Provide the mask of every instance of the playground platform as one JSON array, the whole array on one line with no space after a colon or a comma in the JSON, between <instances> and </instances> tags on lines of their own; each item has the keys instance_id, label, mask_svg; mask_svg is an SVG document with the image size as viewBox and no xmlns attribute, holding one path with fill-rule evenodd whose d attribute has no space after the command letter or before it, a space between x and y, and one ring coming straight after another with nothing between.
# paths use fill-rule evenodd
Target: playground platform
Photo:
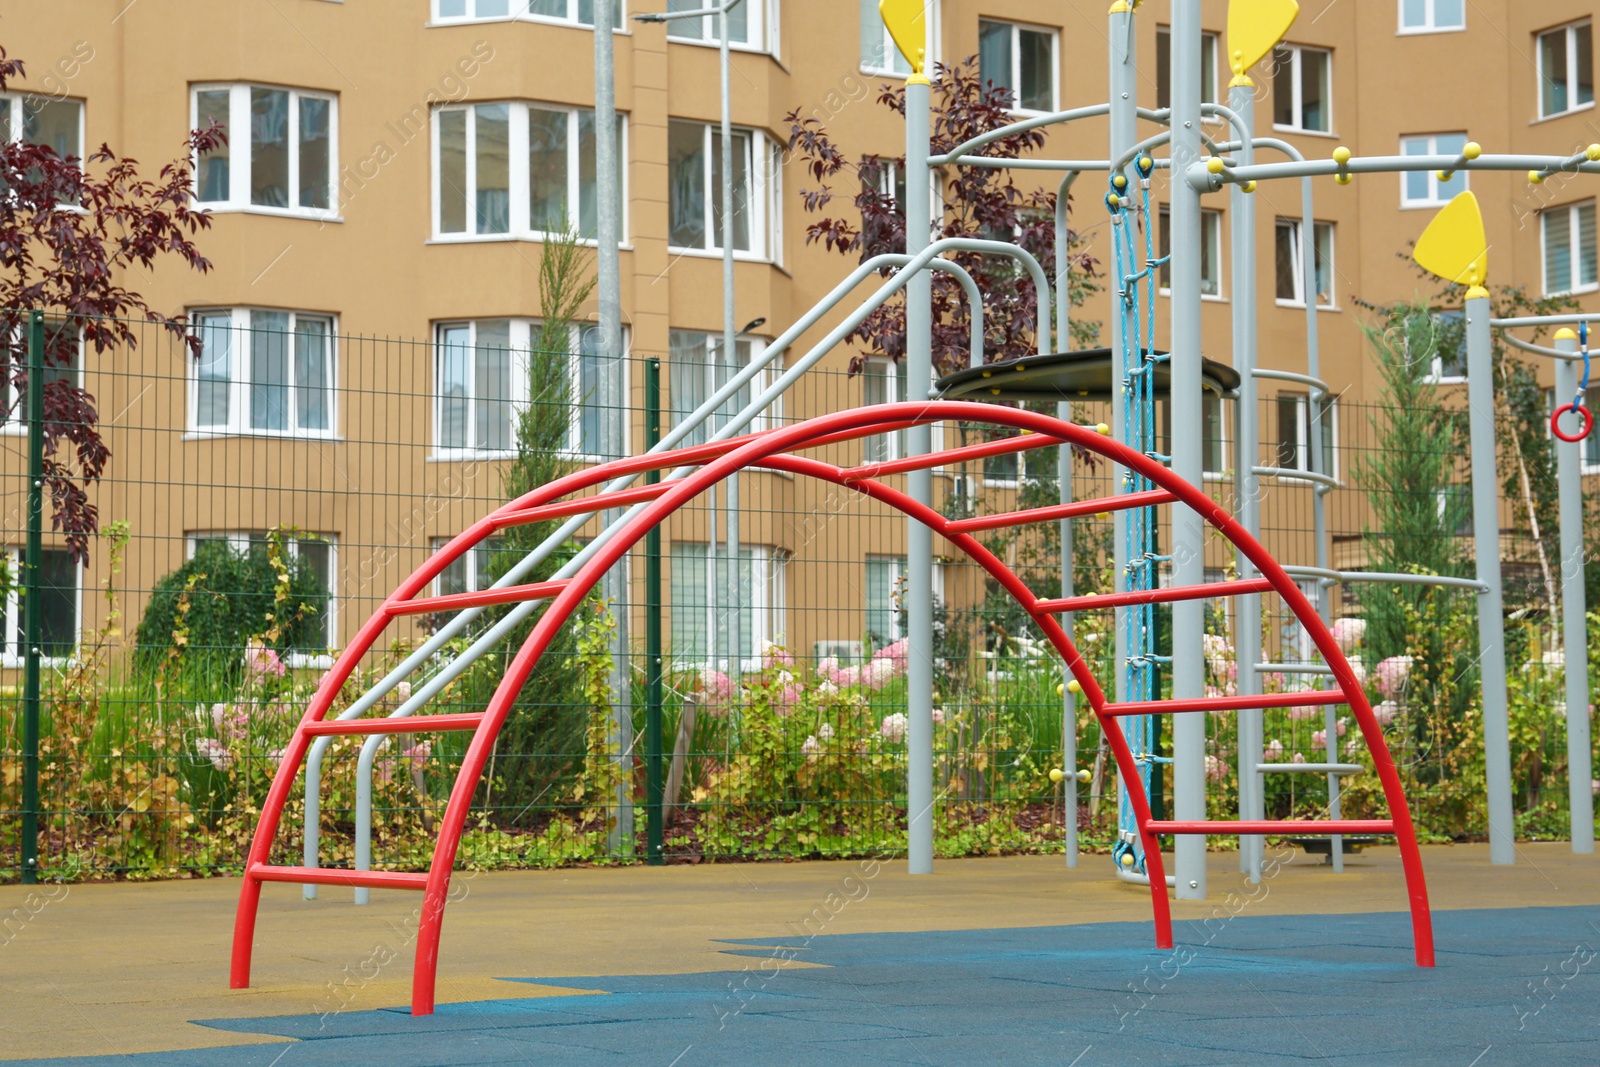
<instances>
[{"instance_id":1,"label":"playground platform","mask_svg":"<svg viewBox=\"0 0 1600 1067\"><path fill-rule=\"evenodd\" d=\"M1399 860L1392 846L1368 849L1336 876L1315 857L1269 848L1269 877L1253 888L1241 881L1236 853L1211 853L1207 903L1175 902L1175 949L1154 949L1147 890L1115 881L1103 856L1067 871L1060 856L943 860L932 877L908 877L900 859L458 874L444 931L437 1014L414 1020L407 1011L418 898L384 891L359 912L341 890L308 904L293 886L272 886L263 898L254 987L230 991L227 967L237 880L0 888L0 1061L282 1067L317 1064L586 1064L861 1063L1242 1064L1298 1062L1471 1065L1600 1063L1600 862L1551 843L1520 846L1516 867L1491 867L1485 845L1424 849L1438 937L1438 967L1414 966Z\"/></svg>"}]
</instances>

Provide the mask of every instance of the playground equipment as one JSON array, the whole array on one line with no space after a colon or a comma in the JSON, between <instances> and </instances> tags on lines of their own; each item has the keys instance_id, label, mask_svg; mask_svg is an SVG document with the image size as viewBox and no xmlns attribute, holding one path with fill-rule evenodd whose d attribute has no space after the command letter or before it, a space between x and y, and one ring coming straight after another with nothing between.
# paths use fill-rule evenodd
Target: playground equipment
<instances>
[{"instance_id":1,"label":"playground equipment","mask_svg":"<svg viewBox=\"0 0 1600 1067\"><path fill-rule=\"evenodd\" d=\"M1114 259L1118 306L1109 317L1113 416L1108 435L1073 424L1070 395L1059 395L1055 417L933 398L930 270L954 275L972 307L972 371L983 375L982 304L973 278L943 255L957 251L1012 257L1029 273L1039 299L1037 368L1054 359L1049 338L1069 336L1068 256L1057 254L1052 325L1050 280L1029 253L1009 243L933 236L909 226L906 252L869 259L645 454L576 473L501 508L445 546L374 614L336 663L301 722L273 782L247 862L235 931L232 985L248 985L256 907L265 881L340 886L423 890L412 1011L431 1012L442 913L453 861L477 779L516 693L555 632L610 567L668 515L754 464L847 486L908 515L908 574L931 576L935 531L978 563L1014 597L1062 655L1073 684L1064 686L1063 783L1068 865L1077 864L1075 698L1085 696L1108 739L1125 793L1117 871L1150 882L1158 946L1172 943L1160 836L1176 837L1173 883L1180 899L1205 897L1205 834L1241 834L1241 867L1260 880L1262 834L1327 834L1336 870L1342 862L1341 834L1394 834L1407 876L1418 964L1432 965L1431 935L1422 872L1400 782L1363 690L1327 630L1329 586L1348 581L1428 582L1478 591L1492 861L1513 862L1513 839L1496 507L1490 328L1554 323L1489 320L1486 243L1474 200L1445 207L1418 246L1419 263L1466 285L1477 580L1341 571L1329 565L1323 497L1337 487L1321 452L1321 402L1332 392L1319 375L1311 177L1386 172L1481 169L1600 173L1600 145L1571 157L1490 155L1471 142L1459 156L1357 157L1341 146L1328 161L1306 159L1286 142L1254 136L1251 69L1294 22L1294 0L1233 0L1229 14L1230 106L1201 105L1199 0L1172 2L1172 108L1139 109L1133 22L1138 4L1116 0L1109 10L1110 102L1020 120L934 157L929 148L930 82L924 73L922 0L881 0L885 24L913 70L907 81L906 218L930 218L931 168L977 166L1061 171L1056 247L1065 249L1067 192L1083 172L1107 174L1106 207L1122 222ZM1232 208L1234 360L1238 378L1238 517L1204 495L1199 403L1173 403L1171 455L1156 455L1151 430L1158 368L1174 397L1198 398L1204 378L1200 347L1200 196L1228 188ZM432 730L466 730L474 735L452 790L428 874L370 871L371 756L386 735ZM737 435L892 295L906 293L908 402L845 412L752 436ZM931 471L937 466L1068 443L1110 459L1118 492L1100 500L1074 501L1068 448L1059 448L1061 503L1007 515L951 520L933 510ZM1301 178L1307 361L1305 373L1256 367L1254 189L1279 178ZM1329 776L1330 819L1313 821L1266 820L1262 775L1287 768L1262 761L1263 708L1322 705L1328 727L1328 762L1301 766ZM908 869L932 871L932 581L908 582ZM358 772L357 869L335 871L318 865L317 809L322 753L336 735L366 736ZM559 517L567 522L487 591L421 597L436 575L499 529ZM1310 389L1309 469L1289 471L1259 463L1258 379L1290 381ZM1059 521L1063 558L1059 596L1045 597L1027 588L970 535L985 528ZM1259 544L1261 480L1288 479L1312 490L1317 555L1312 566L1280 566ZM887 267L897 272L700 447L675 449L861 283ZM1340 819L1333 708L1349 705L1384 788L1389 819ZM547 605L483 713L415 716L479 656L497 647L542 604ZM1159 169L1171 173L1170 353L1154 349L1154 258L1147 225L1142 260L1128 218L1149 211L1148 182ZM394 620L421 613L454 613L436 634L346 708L332 703L359 660ZM1109 117L1107 159L1012 159L972 154L1010 133ZM1240 718L1238 821L1206 819L1203 712L1236 711ZM1202 600L1222 596L1238 599L1239 695L1203 697ZM1107 512L1114 516L1116 590L1106 597L1073 596L1072 519ZM1575 851L1593 850L1584 671L1566 672ZM1107 608L1118 610L1115 692L1108 698L1073 647L1072 613ZM1261 595L1278 595L1321 659L1269 663L1260 650ZM903 429L906 459L843 469L796 453L819 445ZM272 864L272 842L300 764L306 765L305 865ZM1028 430L1017 437L934 453L930 428L945 419ZM1577 446L1562 446L1563 558L1581 558ZM599 512L622 511L549 581L518 584ZM1238 580L1206 583L1201 549L1207 523L1235 547ZM1158 759L1172 765L1176 818L1151 818L1147 773ZM1564 584L1567 656L1583 654L1582 575ZM516 605L451 660L433 659L489 606ZM1332 687L1263 695L1260 674L1271 671L1331 680ZM365 717L402 681L423 667L432 671L387 718ZM1557 374L1560 393L1582 397L1573 378L1574 337L1557 337ZM1152 716L1176 713L1171 754L1157 753L1147 728ZM1173 605L1171 649L1155 649L1151 605ZM1156 559L1154 508L1169 507L1170 559ZM1223 118L1234 139L1218 142L1202 130L1202 117ZM1171 695L1163 699L1151 681L1155 662L1171 667ZM1287 162L1257 163L1256 148L1282 152ZM1167 128L1139 141L1140 118ZM906 474L904 493L880 479ZM1576 400L1557 416L1586 415ZM1168 563L1169 586L1157 580L1158 563ZM1315 581L1311 597L1295 579Z\"/></svg>"}]
</instances>

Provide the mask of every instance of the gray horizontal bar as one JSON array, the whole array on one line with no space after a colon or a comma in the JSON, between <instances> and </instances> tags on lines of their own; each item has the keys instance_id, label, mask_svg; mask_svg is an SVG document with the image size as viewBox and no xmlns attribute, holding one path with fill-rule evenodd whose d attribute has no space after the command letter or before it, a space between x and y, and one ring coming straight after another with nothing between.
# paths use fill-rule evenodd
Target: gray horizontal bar
<instances>
[{"instance_id":1,"label":"gray horizontal bar","mask_svg":"<svg viewBox=\"0 0 1600 1067\"><path fill-rule=\"evenodd\" d=\"M1489 590L1486 584L1473 579L1448 576L1402 573L1348 571L1339 573L1340 580L1352 582L1373 582L1401 584L1433 585L1447 587L1469 589L1484 594Z\"/></svg>"},{"instance_id":2,"label":"gray horizontal bar","mask_svg":"<svg viewBox=\"0 0 1600 1067\"><path fill-rule=\"evenodd\" d=\"M1258 476L1275 477L1289 479L1296 479L1315 483L1337 489L1340 485L1336 479L1328 475L1315 472L1286 468L1258 466L1252 468L1252 473Z\"/></svg>"},{"instance_id":3,"label":"gray horizontal bar","mask_svg":"<svg viewBox=\"0 0 1600 1067\"><path fill-rule=\"evenodd\" d=\"M1363 772L1366 768L1356 764L1322 763L1261 763L1256 766L1260 773L1291 772L1324 773L1345 776Z\"/></svg>"},{"instance_id":4,"label":"gray horizontal bar","mask_svg":"<svg viewBox=\"0 0 1600 1067\"><path fill-rule=\"evenodd\" d=\"M1331 392L1330 387L1323 381L1308 375L1288 371L1272 370L1258 368L1252 371L1253 376L1257 378L1288 381L1307 385L1319 390L1326 394Z\"/></svg>"},{"instance_id":5,"label":"gray horizontal bar","mask_svg":"<svg viewBox=\"0 0 1600 1067\"><path fill-rule=\"evenodd\" d=\"M1325 664L1305 663L1258 663L1253 666L1256 671L1266 673L1303 674L1332 675L1332 669Z\"/></svg>"}]
</instances>

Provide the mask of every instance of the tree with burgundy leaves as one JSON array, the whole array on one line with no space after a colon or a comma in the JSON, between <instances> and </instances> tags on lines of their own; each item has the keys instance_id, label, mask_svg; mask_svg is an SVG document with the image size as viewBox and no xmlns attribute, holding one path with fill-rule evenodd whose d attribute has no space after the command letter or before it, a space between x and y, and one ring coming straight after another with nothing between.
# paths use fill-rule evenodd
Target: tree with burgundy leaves
<instances>
[{"instance_id":1,"label":"tree with burgundy leaves","mask_svg":"<svg viewBox=\"0 0 1600 1067\"><path fill-rule=\"evenodd\" d=\"M212 267L191 239L212 222L208 214L191 207L191 160L226 141L216 125L189 135L184 156L162 167L155 182L140 178L137 160L118 156L104 143L85 159L59 156L52 148L17 140L0 144L0 343L5 360L0 377L10 388L5 420L26 418L28 329L32 311L46 314L44 405L44 489L50 500L53 528L63 532L72 558L86 564L89 540L99 530L99 515L87 492L104 472L111 455L100 433L96 399L79 385L72 371L78 351L100 353L137 347L140 325L152 321L182 340L188 351L197 357L200 345L183 316L167 316L151 308L141 294L122 284L130 269L152 270L159 261L175 259L202 273ZM24 64L0 47L0 92L25 75Z\"/></svg>"},{"instance_id":2,"label":"tree with burgundy leaves","mask_svg":"<svg viewBox=\"0 0 1600 1067\"><path fill-rule=\"evenodd\" d=\"M815 186L800 190L806 212L822 216L807 226L807 241L861 261L876 255L905 251L905 213L895 186L904 187L904 158L865 154L852 162L818 119L802 117L798 110L789 113L789 150L800 158ZM972 237L1013 242L1034 255L1052 280L1056 267L1053 190L1019 190L1008 168L941 167L938 178L943 209L937 222L929 220L935 237ZM1035 353L1036 320L1035 285L1012 259L962 252L948 256L972 274L984 296L985 361L996 361ZM953 65L936 64L932 84L931 153L941 154L968 140L1013 122L1010 90L980 82L975 56ZM946 273L933 274L933 359L936 375L966 367L970 350L970 313L957 282ZM853 373L869 355L899 360L905 350L903 302L897 297L872 313L849 338L865 348L851 362ZM1095 290L1095 260L1080 249L1077 233L1069 230L1069 297L1074 308ZM972 154L999 157L1021 157L1042 147L1046 138L1036 130L1013 134L985 146ZM904 117L905 88L885 84L877 102ZM1079 345L1094 343L1098 324L1073 318L1070 340ZM846 195L853 213L835 213ZM843 182L848 192L835 192L829 182Z\"/></svg>"}]
</instances>

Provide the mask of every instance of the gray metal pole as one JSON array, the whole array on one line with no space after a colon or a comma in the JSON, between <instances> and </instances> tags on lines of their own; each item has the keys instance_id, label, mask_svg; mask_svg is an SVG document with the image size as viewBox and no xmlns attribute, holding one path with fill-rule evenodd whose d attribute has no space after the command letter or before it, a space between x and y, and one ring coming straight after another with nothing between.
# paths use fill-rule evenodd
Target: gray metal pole
<instances>
[{"instance_id":1,"label":"gray metal pole","mask_svg":"<svg viewBox=\"0 0 1600 1067\"><path fill-rule=\"evenodd\" d=\"M1076 713L1077 697L1070 689L1063 692L1062 746L1064 847L1067 867L1076 868L1079 859ZM1068 253L1068 208L1070 191L1080 172L1066 173L1058 187L1054 225L1056 324L1057 350L1063 352L1070 350L1070 259ZM1074 595L1074 556L1072 520L1061 519L1059 528L1061 596L1067 598ZM1073 501L1072 452L1070 446L1058 446L1058 497L1063 504ZM1057 402L1057 417L1068 424L1073 419L1071 402ZM1074 638L1073 615L1067 614L1059 618L1069 640Z\"/></svg>"},{"instance_id":2,"label":"gray metal pole","mask_svg":"<svg viewBox=\"0 0 1600 1067\"><path fill-rule=\"evenodd\" d=\"M1562 613L1571 839L1571 848L1575 854L1591 854L1595 852L1590 725L1584 563L1581 443L1556 440L1559 494L1562 588ZM1555 360L1555 396L1557 404L1569 404L1578 387L1575 365L1567 360ZM1567 327L1556 332L1555 348L1568 352L1577 351L1577 334ZM1569 413L1562 422L1564 431L1576 432L1578 419Z\"/></svg>"},{"instance_id":3,"label":"gray metal pole","mask_svg":"<svg viewBox=\"0 0 1600 1067\"><path fill-rule=\"evenodd\" d=\"M932 760L933 654L932 600L933 559L931 531L914 517L907 520L908 612L908 768L907 772L908 834L908 873L932 874L934 833ZM906 79L906 252L913 257L930 244L930 171L927 163L930 133L931 86L925 75L915 72ZM921 269L906 285L907 363L907 400L927 398L932 387L931 273ZM932 507L932 471L924 469L907 474L908 490L915 501ZM932 451L931 426L923 424L907 430L908 453L922 456Z\"/></svg>"},{"instance_id":4,"label":"gray metal pole","mask_svg":"<svg viewBox=\"0 0 1600 1067\"><path fill-rule=\"evenodd\" d=\"M1172 155L1174 179L1171 188L1171 449L1173 473L1194 486L1203 484L1201 396L1201 192L1185 178L1190 164L1200 161L1201 0L1173 0L1171 33ZM1180 821L1206 819L1204 762L1205 715L1177 715L1173 724L1173 784L1175 817ZM1174 604L1172 631L1172 696L1178 700L1204 696L1203 601L1191 600ZM1181 506L1172 510L1172 584L1181 587L1204 583L1204 528L1199 514ZM1193 834L1177 836L1174 848L1177 896L1181 899L1204 899L1206 892L1206 838Z\"/></svg>"},{"instance_id":5,"label":"gray metal pole","mask_svg":"<svg viewBox=\"0 0 1600 1067\"><path fill-rule=\"evenodd\" d=\"M1490 317L1491 304L1486 291L1476 286L1468 292L1466 303L1473 519L1477 578L1487 588L1478 601L1479 662L1481 675L1488 812L1491 863L1513 864L1515 850L1504 638L1495 430L1495 405Z\"/></svg>"},{"instance_id":6,"label":"gray metal pole","mask_svg":"<svg viewBox=\"0 0 1600 1067\"><path fill-rule=\"evenodd\" d=\"M619 153L617 149L613 47L613 0L595 0L594 16L597 233L597 284L603 365L601 391L604 445L608 457L620 457L628 452L628 402L622 340L620 285ZM615 606L616 631L611 644L612 740L613 759L627 767L632 763L631 671L629 663L630 559L626 554L606 576L605 595ZM608 848L614 855L632 847L633 823L631 775L622 775L613 798L616 819L608 834ZM620 509L606 512L607 525L621 516Z\"/></svg>"},{"instance_id":7,"label":"gray metal pole","mask_svg":"<svg viewBox=\"0 0 1600 1067\"><path fill-rule=\"evenodd\" d=\"M1236 451L1234 485L1237 497L1235 511L1248 534L1260 538L1260 479L1253 471L1260 460L1258 390L1255 375L1257 352L1257 296L1255 195L1236 185L1230 191L1232 266L1232 334L1235 368L1241 376L1235 422ZM1240 819L1264 819L1264 779L1258 769L1264 750L1264 713L1258 708L1238 712L1238 770ZM1255 665L1261 661L1261 596L1249 595L1237 598L1235 638L1234 642L1238 692L1243 695L1259 695L1262 685ZM1229 107L1239 115L1245 152L1253 133L1255 85L1248 75L1238 75L1230 83ZM1253 882L1259 882L1264 845L1262 835L1240 837L1241 868ZM1236 556L1239 579L1256 577L1254 567L1241 551Z\"/></svg>"},{"instance_id":8,"label":"gray metal pole","mask_svg":"<svg viewBox=\"0 0 1600 1067\"><path fill-rule=\"evenodd\" d=\"M1131 8L1113 4L1108 14L1110 117L1109 159L1120 159L1137 141L1137 88L1136 49ZM1130 700L1126 678L1129 650L1123 618L1127 608L1114 609L1114 684L1117 701ZM1129 562L1126 543L1127 512L1119 510L1113 513L1113 591L1126 592ZM1121 308L1123 278L1111 279L1111 306L1109 310L1109 341L1113 354L1122 352L1124 341ZM1127 401L1113 367L1111 428L1113 440L1127 441ZM1111 473L1114 493L1126 490L1126 468L1114 464ZM1125 212L1123 222L1112 225L1129 225ZM1123 787L1119 778L1119 796ZM1112 241L1118 240L1113 230Z\"/></svg>"},{"instance_id":9,"label":"gray metal pole","mask_svg":"<svg viewBox=\"0 0 1600 1067\"><path fill-rule=\"evenodd\" d=\"M739 368L736 349L735 268L733 241L735 212L742 206L735 203L732 161L733 157L731 122L730 55L728 10L736 0L726 0L718 16L720 37L721 145L721 192L723 207L721 225L723 272L723 329L722 358L734 375ZM728 558L725 610L728 615L730 677L737 683L742 667L742 598L740 548L739 473L735 472L726 480L726 554ZM751 181L761 172L752 158Z\"/></svg>"}]
</instances>

